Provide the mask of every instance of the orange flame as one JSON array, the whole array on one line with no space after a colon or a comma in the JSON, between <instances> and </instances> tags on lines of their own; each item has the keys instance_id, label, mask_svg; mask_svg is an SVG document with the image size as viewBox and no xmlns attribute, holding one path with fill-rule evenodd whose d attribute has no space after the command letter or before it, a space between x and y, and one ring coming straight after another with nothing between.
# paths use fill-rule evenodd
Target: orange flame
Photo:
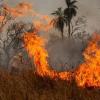
<instances>
[{"instance_id":1,"label":"orange flame","mask_svg":"<svg viewBox=\"0 0 100 100\"><path fill-rule=\"evenodd\" d=\"M4 16L0 16L0 23L4 20Z\"/></svg>"},{"instance_id":2,"label":"orange flame","mask_svg":"<svg viewBox=\"0 0 100 100\"><path fill-rule=\"evenodd\" d=\"M36 29L38 30L39 28L39 30L48 32L48 30L50 30L53 26L51 23L52 18L51 17L47 15L43 15L33 10L32 5L30 3L24 2L19 3L16 7L12 7L14 8L7 6L9 5L4 4L6 5L3 5L4 10L9 13L10 13L13 18L16 18L26 16L30 16L35 18L35 17L37 18L33 20L33 23ZM0 18L1 19L2 19L2 15ZM37 19L39 20L36 20Z\"/></svg>"},{"instance_id":3,"label":"orange flame","mask_svg":"<svg viewBox=\"0 0 100 100\"><path fill-rule=\"evenodd\" d=\"M45 75L50 77L53 78L59 78L64 80L68 80L71 79L71 72L65 72L59 73L54 70L51 69L50 65L49 65L47 60L48 56L48 53L46 49L45 48L45 44L44 39L36 35L37 32L36 31L33 33L25 33L24 38L25 47L27 51L29 54L29 56L35 61L33 61L35 65L36 71L39 75L44 76L45 76Z\"/></svg>"},{"instance_id":4,"label":"orange flame","mask_svg":"<svg viewBox=\"0 0 100 100\"><path fill-rule=\"evenodd\" d=\"M85 62L82 64L81 64L79 68L76 72L76 80L78 85L81 86L91 87L90 86L96 87L100 87L100 35L95 34L93 37L92 41L89 42L88 46L84 52L83 54L85 59Z\"/></svg>"},{"instance_id":5,"label":"orange flame","mask_svg":"<svg viewBox=\"0 0 100 100\"><path fill-rule=\"evenodd\" d=\"M25 46L31 58L32 57L33 58L34 56L34 62L36 67L36 71L40 74L43 74L48 72L49 68L48 65L49 67L47 60L46 60L48 56L48 54L46 50L44 48L44 44L43 39L38 36L34 33L26 33L24 36L24 38Z\"/></svg>"},{"instance_id":6,"label":"orange flame","mask_svg":"<svg viewBox=\"0 0 100 100\"><path fill-rule=\"evenodd\" d=\"M12 8L5 4L4 6L3 4L4 9L8 12L10 12L13 17L19 17L29 15L34 13L34 11L32 9L32 5L26 2L23 2L19 3L16 7Z\"/></svg>"},{"instance_id":7,"label":"orange flame","mask_svg":"<svg viewBox=\"0 0 100 100\"><path fill-rule=\"evenodd\" d=\"M59 78L63 80L72 80L70 79L75 78L76 82L77 82L78 86L89 86L100 87L100 35L95 35L91 42L90 41L88 46L83 54L85 59L85 62L78 67L73 73L71 72L63 72L59 73L54 70L49 69L51 68L47 61L48 53L45 48L45 44L44 39L38 36L37 37L37 32L41 31L46 31L46 32L52 28L53 26L51 23L50 25L51 19L50 17L46 15L42 15L36 12L32 9L32 5L22 2L24 3L21 3L14 8L10 8L9 6L5 5L4 8L6 11L10 12L12 16L17 17L25 16L27 15L31 15L39 18L38 20L34 20L33 23L36 29L36 31L32 33L25 33L24 38L25 47L30 56L34 61L37 73L43 76L45 75L49 75L52 78ZM0 16L0 21L4 20L3 19L3 16Z\"/></svg>"},{"instance_id":8,"label":"orange flame","mask_svg":"<svg viewBox=\"0 0 100 100\"><path fill-rule=\"evenodd\" d=\"M44 49L45 45L44 40L40 37L35 34L37 33L26 33L24 36L25 47L27 50L30 56L30 57L34 57L34 61L36 68L37 73L38 73L43 76L46 75L52 78L59 78L63 80L72 80L70 79L75 78L76 81L78 86L87 87L92 87L90 86L96 87L100 87L100 35L95 35L93 39L89 42L88 46L83 54L85 58L85 62L78 67L78 69L76 69L73 73L71 72L63 72L59 73L54 70L50 70L50 67L47 60L48 54L45 48Z\"/></svg>"}]
</instances>

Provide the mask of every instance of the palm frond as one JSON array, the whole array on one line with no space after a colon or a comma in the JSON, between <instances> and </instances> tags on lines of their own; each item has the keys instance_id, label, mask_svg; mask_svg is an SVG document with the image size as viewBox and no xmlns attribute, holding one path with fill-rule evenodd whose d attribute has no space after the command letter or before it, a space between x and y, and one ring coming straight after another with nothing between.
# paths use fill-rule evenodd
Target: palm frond
<instances>
[{"instance_id":1,"label":"palm frond","mask_svg":"<svg viewBox=\"0 0 100 100\"><path fill-rule=\"evenodd\" d=\"M72 2L71 0L70 5L74 5L77 1L75 0L73 1Z\"/></svg>"},{"instance_id":2,"label":"palm frond","mask_svg":"<svg viewBox=\"0 0 100 100\"><path fill-rule=\"evenodd\" d=\"M71 1L69 0L65 0L67 6L69 6Z\"/></svg>"},{"instance_id":3,"label":"palm frond","mask_svg":"<svg viewBox=\"0 0 100 100\"><path fill-rule=\"evenodd\" d=\"M75 5L72 5L72 8L77 9L79 8Z\"/></svg>"},{"instance_id":4,"label":"palm frond","mask_svg":"<svg viewBox=\"0 0 100 100\"><path fill-rule=\"evenodd\" d=\"M62 8L61 7L59 8L55 11L52 13L50 14L53 15L58 16L62 16L63 14Z\"/></svg>"}]
</instances>

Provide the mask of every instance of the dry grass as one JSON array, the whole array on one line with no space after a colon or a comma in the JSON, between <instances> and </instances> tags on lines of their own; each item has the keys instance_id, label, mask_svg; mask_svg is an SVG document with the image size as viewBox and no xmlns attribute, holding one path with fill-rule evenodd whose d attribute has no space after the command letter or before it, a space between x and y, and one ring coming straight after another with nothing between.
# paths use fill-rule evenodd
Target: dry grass
<instances>
[{"instance_id":1,"label":"dry grass","mask_svg":"<svg viewBox=\"0 0 100 100\"><path fill-rule=\"evenodd\" d=\"M8 72L1 69L0 70L0 100L99 100L100 98L100 89L87 88L83 89L78 87L77 86L74 80L72 82L68 82L57 79L58 80L53 80L47 77L45 77L43 78L35 74L32 70L24 71L20 74L19 75L9 74Z\"/></svg>"}]
</instances>

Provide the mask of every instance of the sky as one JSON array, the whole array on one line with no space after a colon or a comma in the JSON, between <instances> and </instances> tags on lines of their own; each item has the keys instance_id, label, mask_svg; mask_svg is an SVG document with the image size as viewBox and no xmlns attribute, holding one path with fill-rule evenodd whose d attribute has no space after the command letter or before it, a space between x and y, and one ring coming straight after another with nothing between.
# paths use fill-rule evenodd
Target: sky
<instances>
[{"instance_id":1,"label":"sky","mask_svg":"<svg viewBox=\"0 0 100 100\"><path fill-rule=\"evenodd\" d=\"M99 30L100 26L100 0L76 0L78 1L77 6L79 7L78 12L78 16L85 16L87 19L88 24L87 29L92 32L93 31L97 31L95 30L99 31L100 29ZM65 6L65 0L4 0L5 2L6 3L12 6L14 6L20 2L22 1L29 2L33 5L33 9L34 9L39 12L45 14L49 14L55 10L59 7L61 7L65 8L66 4Z\"/></svg>"}]
</instances>

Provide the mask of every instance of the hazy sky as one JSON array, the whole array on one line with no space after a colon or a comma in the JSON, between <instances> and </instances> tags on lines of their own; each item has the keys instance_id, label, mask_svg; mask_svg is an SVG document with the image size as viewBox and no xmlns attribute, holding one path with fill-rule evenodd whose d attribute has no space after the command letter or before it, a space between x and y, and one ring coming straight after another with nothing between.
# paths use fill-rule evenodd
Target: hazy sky
<instances>
[{"instance_id":1,"label":"hazy sky","mask_svg":"<svg viewBox=\"0 0 100 100\"><path fill-rule=\"evenodd\" d=\"M50 58L51 58L51 62L55 65L52 66L55 67L58 69L59 65L62 69L62 66L58 64L66 63L67 61L69 65L65 65L68 67L72 66L76 66L76 63L80 61L82 57L81 56L81 51L83 47L82 46L81 42L77 41L68 42L70 41L66 39L65 41L61 41L61 39L59 42L59 40L54 43L54 41L52 45L51 44L48 46L48 50ZM87 23L87 29L88 31L86 32L92 33L96 31L97 30L99 30L100 32L100 0L77 0L78 2L77 4L79 8L78 12L78 16L84 16L86 17L88 22ZM12 6L14 6L20 2L23 1L29 2L33 5L33 9L37 10L37 12L48 14L49 14L53 11L59 7L63 7L63 9L66 5L65 4L65 0L4 0L6 3ZM50 36L48 35L47 34L48 33L43 32L43 33L46 37L46 35L48 36L46 38ZM29 20L30 20L29 16L28 19ZM58 34L57 31L56 34ZM25 20L26 22L26 17ZM57 49L58 48L60 49Z\"/></svg>"},{"instance_id":2,"label":"hazy sky","mask_svg":"<svg viewBox=\"0 0 100 100\"><path fill-rule=\"evenodd\" d=\"M100 0L78 0L78 3L77 4L79 8L78 13L79 11L79 15L86 16L88 20L88 25L89 29L93 30L97 30L95 29L99 30L100 26ZM59 7L65 7L65 0L4 0L5 2L11 5L15 5L19 2L23 1L30 2L33 6L33 8L39 12L49 14L53 11Z\"/></svg>"}]
</instances>

